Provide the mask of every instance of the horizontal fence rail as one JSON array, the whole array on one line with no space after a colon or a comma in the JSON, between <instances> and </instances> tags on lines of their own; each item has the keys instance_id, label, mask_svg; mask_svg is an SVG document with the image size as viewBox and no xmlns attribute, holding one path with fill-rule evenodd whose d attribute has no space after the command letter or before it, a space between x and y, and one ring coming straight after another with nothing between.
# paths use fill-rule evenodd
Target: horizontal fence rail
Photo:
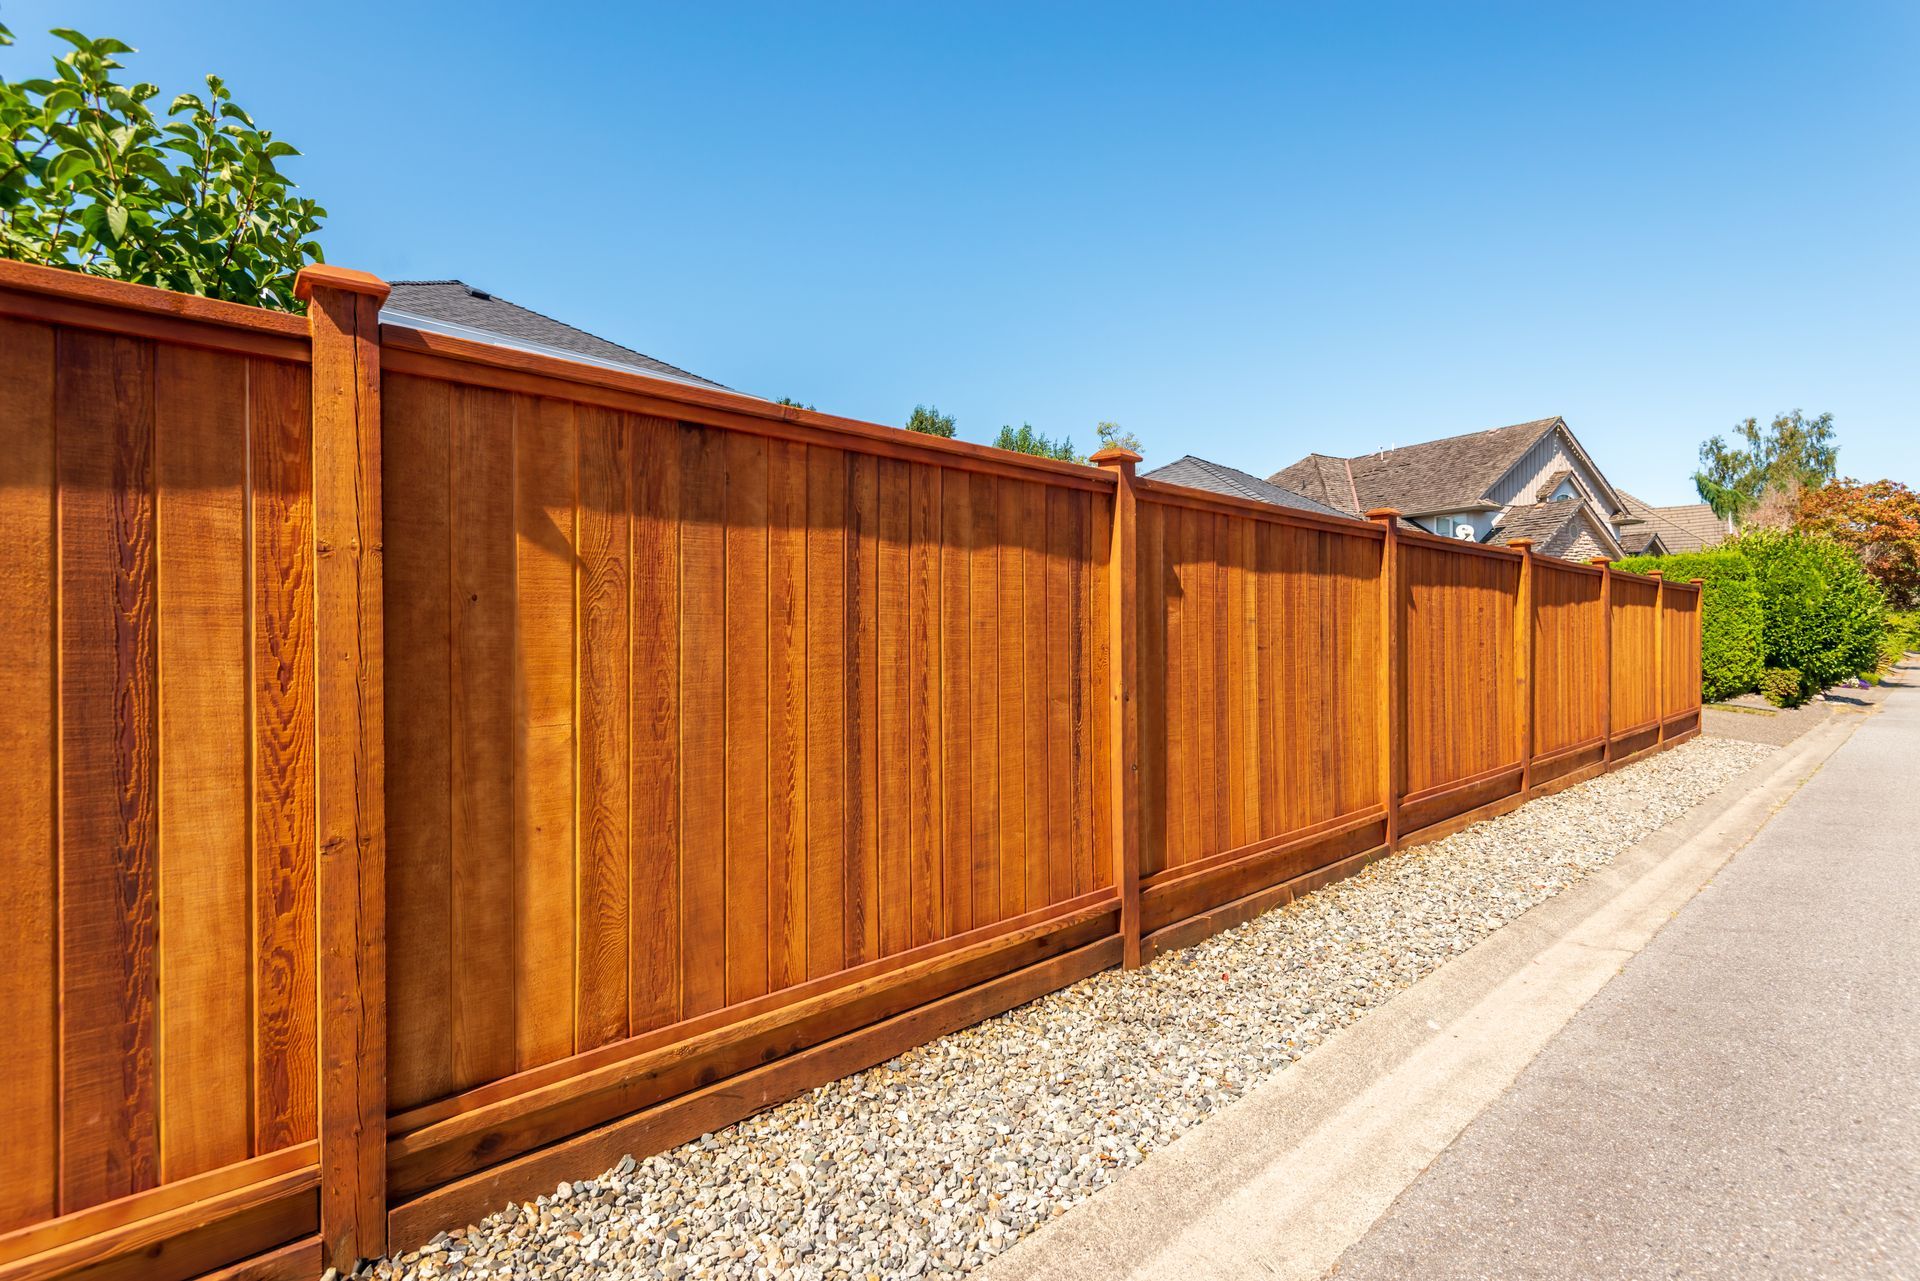
<instances>
[{"instance_id":1,"label":"horizontal fence rail","mask_svg":"<svg viewBox=\"0 0 1920 1281\"><path fill-rule=\"evenodd\" d=\"M10 1122L0 1186L0 1278L306 1277L421 1241L515 1199L672 1145L1106 968L1190 943L1401 849L1699 732L1699 586L1425 536L1384 510L1363 521L1318 516L1140 479L1124 449L1085 467L924 437L725 393L377 324L380 281L327 267L303 275L304 319L0 262L0 811L12 839L0 880L13 932L0 995L0 1103Z\"/></svg>"}]
</instances>

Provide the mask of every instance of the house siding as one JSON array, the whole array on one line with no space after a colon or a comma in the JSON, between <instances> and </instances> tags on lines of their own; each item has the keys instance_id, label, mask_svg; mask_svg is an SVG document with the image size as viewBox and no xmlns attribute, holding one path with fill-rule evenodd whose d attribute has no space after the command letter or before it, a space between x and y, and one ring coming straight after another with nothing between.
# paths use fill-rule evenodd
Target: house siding
<instances>
[{"instance_id":1,"label":"house siding","mask_svg":"<svg viewBox=\"0 0 1920 1281\"><path fill-rule=\"evenodd\" d=\"M1583 463L1568 445L1562 432L1558 428L1543 435L1494 486L1489 494L1489 500L1505 506L1535 503L1537 490L1556 471L1571 470L1581 485L1598 500L1606 488L1605 482ZM1603 519L1613 513L1598 513Z\"/></svg>"}]
</instances>

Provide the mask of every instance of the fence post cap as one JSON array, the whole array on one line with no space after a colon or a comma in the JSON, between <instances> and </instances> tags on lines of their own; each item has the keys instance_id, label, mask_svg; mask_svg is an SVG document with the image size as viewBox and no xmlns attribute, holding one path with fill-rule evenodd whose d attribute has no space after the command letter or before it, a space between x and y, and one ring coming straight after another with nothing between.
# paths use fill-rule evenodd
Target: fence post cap
<instances>
[{"instance_id":1,"label":"fence post cap","mask_svg":"<svg viewBox=\"0 0 1920 1281\"><path fill-rule=\"evenodd\" d=\"M1108 445L1091 455L1089 461L1100 466L1136 464L1142 461L1142 455L1122 446Z\"/></svg>"},{"instance_id":2,"label":"fence post cap","mask_svg":"<svg viewBox=\"0 0 1920 1281\"><path fill-rule=\"evenodd\" d=\"M301 300L309 300L315 288L330 289L366 295L378 301L384 301L390 293L390 286L378 277L366 272L324 264L312 264L301 269L296 278L294 295Z\"/></svg>"},{"instance_id":3,"label":"fence post cap","mask_svg":"<svg viewBox=\"0 0 1920 1281\"><path fill-rule=\"evenodd\" d=\"M1379 521L1392 521L1398 519L1402 514L1399 509L1391 507L1375 507L1367 510L1364 514L1365 519Z\"/></svg>"},{"instance_id":4,"label":"fence post cap","mask_svg":"<svg viewBox=\"0 0 1920 1281\"><path fill-rule=\"evenodd\" d=\"M1704 584L1704 579L1700 577L1695 577L1688 580L1691 585L1700 586Z\"/></svg>"},{"instance_id":5,"label":"fence post cap","mask_svg":"<svg viewBox=\"0 0 1920 1281\"><path fill-rule=\"evenodd\" d=\"M1610 558L1603 556L1589 558L1588 564L1605 567L1611 565L1612 562Z\"/></svg>"},{"instance_id":6,"label":"fence post cap","mask_svg":"<svg viewBox=\"0 0 1920 1281\"><path fill-rule=\"evenodd\" d=\"M1526 552L1534 546L1535 540L1530 537L1520 537L1508 540L1508 546Z\"/></svg>"},{"instance_id":7,"label":"fence post cap","mask_svg":"<svg viewBox=\"0 0 1920 1281\"><path fill-rule=\"evenodd\" d=\"M1656 579L1663 579L1664 575L1663 571L1656 569L1646 571L1646 576Z\"/></svg>"}]
</instances>

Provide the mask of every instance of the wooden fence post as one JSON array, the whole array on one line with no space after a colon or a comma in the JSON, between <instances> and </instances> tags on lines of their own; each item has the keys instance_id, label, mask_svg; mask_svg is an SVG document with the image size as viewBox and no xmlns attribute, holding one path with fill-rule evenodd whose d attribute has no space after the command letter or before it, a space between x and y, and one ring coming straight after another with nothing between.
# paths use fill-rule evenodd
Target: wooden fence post
<instances>
[{"instance_id":1,"label":"wooden fence post","mask_svg":"<svg viewBox=\"0 0 1920 1281\"><path fill-rule=\"evenodd\" d=\"M1523 796L1530 792L1532 784L1531 771L1533 756L1533 687L1534 677L1533 610L1533 539L1523 538L1509 540L1509 546L1520 552L1519 572L1515 619L1515 648L1517 740L1522 762L1521 792Z\"/></svg>"},{"instance_id":2,"label":"wooden fence post","mask_svg":"<svg viewBox=\"0 0 1920 1281\"><path fill-rule=\"evenodd\" d=\"M1137 701L1138 566L1135 548L1137 516L1134 484L1138 453L1111 445L1092 455L1091 462L1113 474L1116 481L1109 564L1109 694L1112 712L1111 741L1108 745L1111 776L1111 837L1115 885L1120 894L1124 969L1136 969L1141 963L1139 792L1139 711Z\"/></svg>"},{"instance_id":3,"label":"wooden fence post","mask_svg":"<svg viewBox=\"0 0 1920 1281\"><path fill-rule=\"evenodd\" d=\"M1381 579L1383 628L1383 678L1378 701L1384 728L1384 758L1381 764L1381 790L1386 812L1385 846L1390 854L1398 848L1401 797L1405 778L1404 685L1405 678L1402 639L1404 616L1404 596L1397 529L1400 512L1392 508L1377 508L1366 511L1366 520L1381 522L1384 532Z\"/></svg>"},{"instance_id":4,"label":"wooden fence post","mask_svg":"<svg viewBox=\"0 0 1920 1281\"><path fill-rule=\"evenodd\" d=\"M1690 670L1696 673L1693 679L1690 709L1697 710L1703 706L1703 680L1701 647L1704 625L1704 578L1696 577L1688 581L1695 590L1694 623L1691 630L1693 640ZM1696 718L1696 730L1703 730L1702 720Z\"/></svg>"},{"instance_id":5,"label":"wooden fence post","mask_svg":"<svg viewBox=\"0 0 1920 1281\"><path fill-rule=\"evenodd\" d=\"M1655 580L1656 590L1654 605L1654 669L1653 676L1655 697L1656 745L1666 740L1664 701L1665 638L1664 633L1664 571L1650 570L1647 575Z\"/></svg>"},{"instance_id":6,"label":"wooden fence post","mask_svg":"<svg viewBox=\"0 0 1920 1281\"><path fill-rule=\"evenodd\" d=\"M386 1124L384 735L380 363L377 316L389 287L374 276L333 267L311 266L299 273L295 294L307 302L312 346L311 405L316 644L316 894L319 1002L318 1119L321 1241L325 1263L344 1272L386 1252Z\"/></svg>"},{"instance_id":7,"label":"wooden fence post","mask_svg":"<svg viewBox=\"0 0 1920 1281\"><path fill-rule=\"evenodd\" d=\"M1602 617L1602 653L1600 689L1602 706L1601 719L1603 734L1603 766L1610 766L1612 757L1611 690L1613 655L1611 624L1611 561L1605 557L1594 557L1588 562L1600 568L1601 580L1600 606Z\"/></svg>"}]
</instances>

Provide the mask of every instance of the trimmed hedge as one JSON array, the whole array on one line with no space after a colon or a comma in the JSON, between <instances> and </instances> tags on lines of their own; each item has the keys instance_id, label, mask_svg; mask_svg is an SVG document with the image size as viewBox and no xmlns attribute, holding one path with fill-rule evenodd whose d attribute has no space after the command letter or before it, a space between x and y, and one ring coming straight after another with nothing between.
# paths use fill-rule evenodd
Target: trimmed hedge
<instances>
[{"instance_id":1,"label":"trimmed hedge","mask_svg":"<svg viewBox=\"0 0 1920 1281\"><path fill-rule=\"evenodd\" d=\"M1825 536L1757 529L1729 543L1750 562L1760 593L1766 666L1799 670L1809 695L1877 668L1887 623L1883 595L1852 552Z\"/></svg>"},{"instance_id":2,"label":"trimmed hedge","mask_svg":"<svg viewBox=\"0 0 1920 1281\"><path fill-rule=\"evenodd\" d=\"M1631 557L1620 562L1620 568L1637 573L1659 570L1671 581L1686 582L1696 577L1703 579L1701 643L1703 699L1712 703L1758 688L1764 667L1762 606L1753 568L1739 551L1716 550L1664 556Z\"/></svg>"}]
</instances>

